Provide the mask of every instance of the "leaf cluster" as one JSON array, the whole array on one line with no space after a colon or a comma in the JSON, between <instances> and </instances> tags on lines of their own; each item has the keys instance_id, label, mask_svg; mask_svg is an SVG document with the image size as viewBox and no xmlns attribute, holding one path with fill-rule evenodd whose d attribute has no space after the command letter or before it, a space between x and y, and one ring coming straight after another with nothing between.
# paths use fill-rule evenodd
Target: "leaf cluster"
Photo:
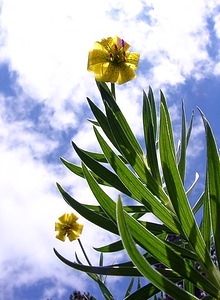
<instances>
[{"instance_id":1,"label":"leaf cluster","mask_svg":"<svg viewBox=\"0 0 220 300\"><path fill-rule=\"evenodd\" d=\"M104 112L88 98L88 103L95 118L92 122L97 141L101 148L101 153L89 152L80 148L73 142L73 147L81 161L80 167L62 158L62 162L70 171L86 180L97 201L97 205L82 204L69 195L58 183L57 186L65 201L82 216L94 224L119 236L116 242L94 249L101 253L99 266L86 265L81 263L76 255L76 262L69 261L55 250L56 255L66 264L73 268L85 272L98 283L106 299L114 299L103 280L103 276L131 276L131 282L125 294L125 300L140 300L155 297L161 291L173 298L182 300L199 299L198 292L206 299L220 299L220 274L219 270L220 254L220 240L218 230L220 215L220 168L219 155L214 136L209 123L201 110L199 110L204 123L207 153L206 172L206 179L204 191L196 202L195 206L191 207L189 197L198 179L197 173L194 181L189 189L185 190L186 164L186 152L193 125L193 113L187 129L184 105L182 103L182 118L181 137L177 149L175 145L171 120L165 97L161 91L160 96L159 123L158 121L155 100L151 87L147 94L143 91L143 104L142 109L144 150L140 145L118 105L114 95L105 83L96 82L104 105ZM103 266L103 253L113 253L125 249L131 260L123 263ZM131 292L135 276L139 278L144 277L150 282L141 287L139 280L136 291ZM118 196L117 202L104 191L103 186L113 187L117 192ZM150 212L159 219L158 223L143 221L143 217ZM196 215L200 208L202 212L202 219L198 222ZM214 259L211 249L214 249L215 255Z\"/></svg>"}]
</instances>

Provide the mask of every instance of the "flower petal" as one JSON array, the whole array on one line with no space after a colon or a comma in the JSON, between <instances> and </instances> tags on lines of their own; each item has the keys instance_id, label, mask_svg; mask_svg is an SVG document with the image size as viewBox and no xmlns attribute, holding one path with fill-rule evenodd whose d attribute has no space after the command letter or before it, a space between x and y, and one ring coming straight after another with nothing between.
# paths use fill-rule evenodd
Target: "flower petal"
<instances>
[{"instance_id":1,"label":"flower petal","mask_svg":"<svg viewBox=\"0 0 220 300\"><path fill-rule=\"evenodd\" d=\"M88 60L88 64L87 69L90 71L94 71L94 65L102 63L100 64L106 63L106 62L109 57L108 53L105 51L98 49L94 49L89 52Z\"/></svg>"},{"instance_id":2,"label":"flower petal","mask_svg":"<svg viewBox=\"0 0 220 300\"><path fill-rule=\"evenodd\" d=\"M112 83L117 81L119 74L119 67L111 63L106 63L101 65L95 70L94 71L96 80L98 81L107 82L112 82Z\"/></svg>"},{"instance_id":3,"label":"flower petal","mask_svg":"<svg viewBox=\"0 0 220 300\"><path fill-rule=\"evenodd\" d=\"M136 75L133 69L129 66L125 64L121 65L117 82L118 84L122 84L130 80L131 80L136 77Z\"/></svg>"},{"instance_id":4,"label":"flower petal","mask_svg":"<svg viewBox=\"0 0 220 300\"><path fill-rule=\"evenodd\" d=\"M62 230L64 225L58 222L55 222L55 231L59 231Z\"/></svg>"},{"instance_id":5,"label":"flower petal","mask_svg":"<svg viewBox=\"0 0 220 300\"><path fill-rule=\"evenodd\" d=\"M75 220L78 220L78 217L73 213L72 213L68 215L68 224L71 225L75 225L73 224L77 221Z\"/></svg>"},{"instance_id":6,"label":"flower petal","mask_svg":"<svg viewBox=\"0 0 220 300\"><path fill-rule=\"evenodd\" d=\"M73 227L73 229L74 231L79 233L80 235L82 233L83 227L85 225L80 224L76 222Z\"/></svg>"},{"instance_id":7,"label":"flower petal","mask_svg":"<svg viewBox=\"0 0 220 300\"><path fill-rule=\"evenodd\" d=\"M66 234L62 233L63 232L58 232L58 235L57 233L56 238L64 242L66 238Z\"/></svg>"},{"instance_id":8,"label":"flower petal","mask_svg":"<svg viewBox=\"0 0 220 300\"><path fill-rule=\"evenodd\" d=\"M100 41L102 42L97 42L99 41L95 42L94 46L95 48L96 49L100 49L108 51L106 52L111 52L111 50L114 45L113 38L111 37L107 37L109 38L105 38Z\"/></svg>"},{"instance_id":9,"label":"flower petal","mask_svg":"<svg viewBox=\"0 0 220 300\"><path fill-rule=\"evenodd\" d=\"M132 69L136 70L138 67L139 60L140 54L137 52L127 52L126 55L126 64L130 66Z\"/></svg>"},{"instance_id":10,"label":"flower petal","mask_svg":"<svg viewBox=\"0 0 220 300\"><path fill-rule=\"evenodd\" d=\"M69 214L65 213L60 217L58 218L61 223L66 224L68 219L68 215Z\"/></svg>"},{"instance_id":11,"label":"flower petal","mask_svg":"<svg viewBox=\"0 0 220 300\"><path fill-rule=\"evenodd\" d=\"M70 234L68 236L69 240L71 241L75 240L79 238L79 233L73 230L72 230Z\"/></svg>"}]
</instances>

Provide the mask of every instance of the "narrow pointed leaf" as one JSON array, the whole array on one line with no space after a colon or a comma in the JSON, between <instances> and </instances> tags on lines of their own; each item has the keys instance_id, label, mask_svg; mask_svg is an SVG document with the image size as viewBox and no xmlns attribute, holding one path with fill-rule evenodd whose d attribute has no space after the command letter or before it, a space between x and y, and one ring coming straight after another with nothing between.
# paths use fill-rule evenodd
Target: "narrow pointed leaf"
<instances>
[{"instance_id":1,"label":"narrow pointed leaf","mask_svg":"<svg viewBox=\"0 0 220 300\"><path fill-rule=\"evenodd\" d=\"M196 171L195 178L192 184L188 189L186 192L187 197L189 197L189 196L192 192L199 178L199 175Z\"/></svg>"},{"instance_id":2,"label":"narrow pointed leaf","mask_svg":"<svg viewBox=\"0 0 220 300\"><path fill-rule=\"evenodd\" d=\"M75 165L62 158L61 159L62 163L72 172L78 176L79 176L83 178L84 178L84 175L81 167ZM108 186L111 186L108 182L104 181L101 177L97 176L93 171L93 175L99 183L100 184Z\"/></svg>"},{"instance_id":3,"label":"narrow pointed leaf","mask_svg":"<svg viewBox=\"0 0 220 300\"><path fill-rule=\"evenodd\" d=\"M106 300L114 300L114 297L113 296L105 284L102 280L102 275L97 276L99 275L92 273L87 273L87 275L95 281L99 286L102 293ZM76 254L76 259L78 263L78 264L82 265L82 264L78 258Z\"/></svg>"},{"instance_id":4,"label":"narrow pointed leaf","mask_svg":"<svg viewBox=\"0 0 220 300\"><path fill-rule=\"evenodd\" d=\"M88 273L103 275L120 276L129 276L127 277L134 276L142 276L136 267L131 267L127 266L121 267L123 266L118 267L118 265L110 265L99 267L101 266L90 266L81 264L74 262L71 261L65 258L55 249L54 250L54 251L56 255L62 262L71 267L80 271L82 271Z\"/></svg>"},{"instance_id":5,"label":"narrow pointed leaf","mask_svg":"<svg viewBox=\"0 0 220 300\"><path fill-rule=\"evenodd\" d=\"M130 295L125 298L124 300L144 300L148 299L158 293L160 290L151 283L148 283L150 284L144 286L140 288L136 291Z\"/></svg>"},{"instance_id":6,"label":"narrow pointed leaf","mask_svg":"<svg viewBox=\"0 0 220 300\"><path fill-rule=\"evenodd\" d=\"M87 208L86 207L85 205L81 204L73 198L67 193L65 192L59 184L57 184L57 186L61 194L66 202L82 216L93 223L94 224L113 233L118 234L117 226L109 219L100 215L100 214L93 211Z\"/></svg>"},{"instance_id":7,"label":"narrow pointed leaf","mask_svg":"<svg viewBox=\"0 0 220 300\"><path fill-rule=\"evenodd\" d=\"M156 106L155 102L152 88L149 85L148 95L149 103L151 110L152 121L153 125L154 133L154 138L156 141L157 135L157 119Z\"/></svg>"},{"instance_id":8,"label":"narrow pointed leaf","mask_svg":"<svg viewBox=\"0 0 220 300\"><path fill-rule=\"evenodd\" d=\"M130 233L130 229L126 222L121 201L120 202L120 198L117 203L117 219L120 235L122 239L124 246L126 249L128 254L133 262L137 267L142 274L153 284L161 290L165 292L175 299L189 300L190 299L197 299L197 298L185 291L180 288L161 274L151 267L151 266L143 256L138 250L132 237Z\"/></svg>"},{"instance_id":9,"label":"narrow pointed leaf","mask_svg":"<svg viewBox=\"0 0 220 300\"><path fill-rule=\"evenodd\" d=\"M106 117L102 111L88 98L87 99L90 106L91 110L92 111L100 126L105 134L117 150L117 143L115 142L115 138L114 138L110 129L109 124Z\"/></svg>"},{"instance_id":10,"label":"narrow pointed leaf","mask_svg":"<svg viewBox=\"0 0 220 300\"><path fill-rule=\"evenodd\" d=\"M212 130L209 123L202 112L200 111L202 116L205 128L206 135L207 151L207 184L206 182L210 206L211 218L215 246L216 250L216 254L218 262L218 265L220 265L220 240L219 235L220 213L220 167L219 152L215 140Z\"/></svg>"},{"instance_id":11,"label":"narrow pointed leaf","mask_svg":"<svg viewBox=\"0 0 220 300\"><path fill-rule=\"evenodd\" d=\"M113 111L117 117L117 118L123 129L126 132L129 139L132 143L138 154L139 152L140 156L142 154L142 150L140 145L136 138L135 137L127 121L116 102L110 91L106 88L105 84L101 82L97 82L98 87L102 96L102 98L104 102L106 101Z\"/></svg>"},{"instance_id":12,"label":"narrow pointed leaf","mask_svg":"<svg viewBox=\"0 0 220 300\"><path fill-rule=\"evenodd\" d=\"M160 127L160 152L162 168L168 192L174 208L187 238L194 249L200 258L202 262L206 268L213 268L213 263L202 236L195 219L193 214L187 197L185 193L183 185L176 163L175 156L173 150L173 144L172 129L170 126L168 111L164 107L163 102L161 102Z\"/></svg>"},{"instance_id":13,"label":"narrow pointed leaf","mask_svg":"<svg viewBox=\"0 0 220 300\"><path fill-rule=\"evenodd\" d=\"M184 104L182 101L182 124L181 141L181 146L180 159L178 165L179 173L183 183L184 184L185 177L186 159L186 152L187 144L186 127L186 118L185 113Z\"/></svg>"},{"instance_id":14,"label":"narrow pointed leaf","mask_svg":"<svg viewBox=\"0 0 220 300\"><path fill-rule=\"evenodd\" d=\"M166 116L166 125L167 133L169 136L170 147L169 151L173 151L172 152L175 157L175 148L173 136L172 131L172 126L171 122L167 105L166 100L162 92L161 93L161 106L163 107L164 113ZM161 118L160 116L160 120L161 122ZM160 127L161 129L161 124ZM160 110L161 112L161 109Z\"/></svg>"},{"instance_id":15,"label":"narrow pointed leaf","mask_svg":"<svg viewBox=\"0 0 220 300\"><path fill-rule=\"evenodd\" d=\"M187 145L188 145L191 134L193 124L194 116L194 111L192 111L192 113L189 126L187 133Z\"/></svg>"},{"instance_id":16,"label":"narrow pointed leaf","mask_svg":"<svg viewBox=\"0 0 220 300\"><path fill-rule=\"evenodd\" d=\"M142 111L143 119L143 123L145 142L147 154L147 159L152 175L155 179L159 185L162 185L161 179L158 162L157 158L156 141L155 133L157 129L154 128L155 124L154 123L155 116L152 114L155 114L155 107L153 104L153 99L150 103L150 101L144 91L143 96L143 107Z\"/></svg>"},{"instance_id":17,"label":"narrow pointed leaf","mask_svg":"<svg viewBox=\"0 0 220 300\"><path fill-rule=\"evenodd\" d=\"M106 182L110 185L116 188L116 189L129 196L131 195L127 188L126 188L117 176L108 169L98 162L91 157L81 149L78 147L77 147L75 143L72 143L75 150L78 155L85 164L100 178L105 182Z\"/></svg>"},{"instance_id":18,"label":"narrow pointed leaf","mask_svg":"<svg viewBox=\"0 0 220 300\"><path fill-rule=\"evenodd\" d=\"M192 268L190 264L180 256L180 252L176 252L169 247L166 243L155 236L140 223L125 212L124 213L126 216L126 221L128 222L130 231L138 244L152 255L162 263L180 274L185 278L187 278L200 288L204 289L214 296L218 295L218 290L203 276L199 272ZM83 165L85 176L92 191L97 200L106 212L107 215L115 221L116 219L116 205L114 201L102 190L94 179L91 174L87 169L85 165Z\"/></svg>"},{"instance_id":19,"label":"narrow pointed leaf","mask_svg":"<svg viewBox=\"0 0 220 300\"><path fill-rule=\"evenodd\" d=\"M127 167L115 153L111 149L101 136L98 131L94 128L97 138L103 151L112 167L124 185L128 188L131 193L131 197L136 200L143 204L156 216L169 228L176 233L180 235L181 229L178 225L178 221L173 213L164 206L158 199L158 198L153 195L152 192L147 189L143 184ZM158 195L158 190L154 192ZM167 200L167 204L170 199Z\"/></svg>"},{"instance_id":20,"label":"narrow pointed leaf","mask_svg":"<svg viewBox=\"0 0 220 300\"><path fill-rule=\"evenodd\" d=\"M125 298L131 294L131 292L134 282L134 276L133 279L132 277L128 287L124 298Z\"/></svg>"},{"instance_id":21,"label":"narrow pointed leaf","mask_svg":"<svg viewBox=\"0 0 220 300\"><path fill-rule=\"evenodd\" d=\"M102 247L97 248L95 247L93 248L97 251L107 253L111 252L115 252L123 250L124 248L122 243L120 239L119 241L112 243L108 245L106 245Z\"/></svg>"}]
</instances>

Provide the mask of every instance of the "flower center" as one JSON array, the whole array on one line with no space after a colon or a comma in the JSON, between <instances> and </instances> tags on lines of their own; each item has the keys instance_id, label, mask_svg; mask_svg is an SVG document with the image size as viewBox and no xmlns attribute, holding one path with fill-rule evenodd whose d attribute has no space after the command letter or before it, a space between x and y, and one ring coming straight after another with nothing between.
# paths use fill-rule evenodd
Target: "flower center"
<instances>
[{"instance_id":1,"label":"flower center","mask_svg":"<svg viewBox=\"0 0 220 300\"><path fill-rule=\"evenodd\" d=\"M70 225L66 225L63 227L65 231L65 233L67 236L71 233L71 226Z\"/></svg>"},{"instance_id":2,"label":"flower center","mask_svg":"<svg viewBox=\"0 0 220 300\"><path fill-rule=\"evenodd\" d=\"M110 60L112 62L118 64L124 62L126 62L126 51L124 49L124 44L125 46L124 40L121 40L121 45L114 44L114 45L111 50L109 54Z\"/></svg>"}]
</instances>

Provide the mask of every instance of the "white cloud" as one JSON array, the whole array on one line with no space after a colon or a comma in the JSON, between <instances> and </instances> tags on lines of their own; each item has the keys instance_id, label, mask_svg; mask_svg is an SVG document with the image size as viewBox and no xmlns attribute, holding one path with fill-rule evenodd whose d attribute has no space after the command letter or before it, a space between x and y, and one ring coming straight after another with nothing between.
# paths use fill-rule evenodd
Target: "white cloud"
<instances>
[{"instance_id":1,"label":"white cloud","mask_svg":"<svg viewBox=\"0 0 220 300\"><path fill-rule=\"evenodd\" d=\"M8 59L12 69L18 72L18 81L28 95L40 100L47 99L54 102L47 105L60 108L59 102L75 94L81 81L90 82L89 86L84 86L85 92L93 90L91 76L86 70L88 50L92 47L94 41L103 37L116 34L121 35L132 45L132 51L137 50L141 52L141 59L150 61L153 66L148 77L149 83L155 82L176 84L183 82L185 77L195 72L202 72L198 67L199 62L209 66L209 59L206 47L209 42L206 19L213 10L211 1L205 5L203 1L187 1L181 2L171 1L154 1L150 3L143 1L131 1L126 5L121 0L116 3L96 1L91 2L79 1L76 6L72 1L32 1L22 0L19 4L15 1L3 2L2 15L2 26L6 33L4 40L5 46L2 59ZM144 71L144 76L148 75L149 70ZM151 7L146 11L146 6ZM168 64L167 72L164 71Z\"/></svg>"}]
</instances>

